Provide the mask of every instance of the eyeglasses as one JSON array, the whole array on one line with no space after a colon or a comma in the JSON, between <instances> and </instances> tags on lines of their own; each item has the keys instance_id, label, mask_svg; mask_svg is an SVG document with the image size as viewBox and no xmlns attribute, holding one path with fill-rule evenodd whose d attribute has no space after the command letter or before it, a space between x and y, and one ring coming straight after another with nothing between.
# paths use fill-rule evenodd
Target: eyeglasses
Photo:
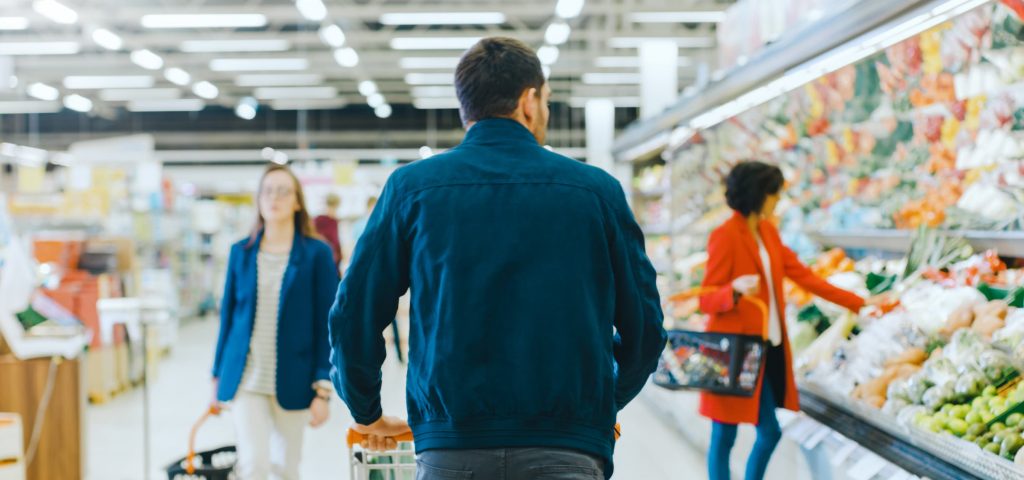
<instances>
[{"instance_id":1,"label":"eyeglasses","mask_svg":"<svg viewBox=\"0 0 1024 480\"><path fill-rule=\"evenodd\" d=\"M289 197L295 193L295 190L291 188L281 186L283 187L266 187L260 190L260 196L266 198L284 198Z\"/></svg>"}]
</instances>

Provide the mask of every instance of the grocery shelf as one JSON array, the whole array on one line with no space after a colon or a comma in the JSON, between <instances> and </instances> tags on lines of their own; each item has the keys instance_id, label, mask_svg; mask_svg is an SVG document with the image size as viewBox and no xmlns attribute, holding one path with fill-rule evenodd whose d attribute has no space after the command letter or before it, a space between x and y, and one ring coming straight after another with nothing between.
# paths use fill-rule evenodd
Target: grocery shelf
<instances>
[{"instance_id":1,"label":"grocery shelf","mask_svg":"<svg viewBox=\"0 0 1024 480\"><path fill-rule=\"evenodd\" d=\"M878 229L867 229L863 230L839 231L808 231L808 235L817 241L828 246L846 248L876 250L897 253L906 253L909 249L913 232L906 230ZM970 230L968 231L943 231L948 235L964 237L976 251L983 251L993 249L1003 256L1024 258L1024 231L984 231Z\"/></svg>"},{"instance_id":2,"label":"grocery shelf","mask_svg":"<svg viewBox=\"0 0 1024 480\"><path fill-rule=\"evenodd\" d=\"M945 434L934 434L902 426L895 419L872 408L835 395L813 384L801 383L799 387L801 409L804 413L910 473L935 480L990 479L1022 479L1024 475L1012 462L982 450L975 445Z\"/></svg>"}]
</instances>

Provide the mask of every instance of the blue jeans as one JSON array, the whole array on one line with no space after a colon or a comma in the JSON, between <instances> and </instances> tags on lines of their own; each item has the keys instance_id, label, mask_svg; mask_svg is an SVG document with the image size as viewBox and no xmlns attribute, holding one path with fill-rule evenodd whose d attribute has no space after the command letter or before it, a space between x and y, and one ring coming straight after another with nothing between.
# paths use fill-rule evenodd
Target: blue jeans
<instances>
[{"instance_id":1,"label":"blue jeans","mask_svg":"<svg viewBox=\"0 0 1024 480\"><path fill-rule=\"evenodd\" d=\"M748 459L745 476L745 480L760 480L764 478L769 461L774 450L781 439L782 432L775 413L777 403L771 383L766 376L761 389L756 441ZM738 425L722 423L715 421L712 426L711 440L708 457L709 480L731 480L729 460L736 438Z\"/></svg>"},{"instance_id":2,"label":"blue jeans","mask_svg":"<svg viewBox=\"0 0 1024 480\"><path fill-rule=\"evenodd\" d=\"M594 456L573 450L552 448L511 448L507 449L445 450L429 450L417 455L417 480L454 480L467 479L510 480L604 480L604 461Z\"/></svg>"}]
</instances>

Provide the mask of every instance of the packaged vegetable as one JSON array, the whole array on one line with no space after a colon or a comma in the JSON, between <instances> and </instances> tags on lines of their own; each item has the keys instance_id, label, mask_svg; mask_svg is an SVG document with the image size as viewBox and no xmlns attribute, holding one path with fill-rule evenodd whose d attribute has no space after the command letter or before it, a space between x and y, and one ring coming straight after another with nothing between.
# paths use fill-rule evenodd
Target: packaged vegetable
<instances>
[{"instance_id":1,"label":"packaged vegetable","mask_svg":"<svg viewBox=\"0 0 1024 480\"><path fill-rule=\"evenodd\" d=\"M957 380L954 387L954 391L959 400L966 400L975 397L981 394L983 390L990 382L984 374L976 370L969 370L961 375Z\"/></svg>"},{"instance_id":2,"label":"packaged vegetable","mask_svg":"<svg viewBox=\"0 0 1024 480\"><path fill-rule=\"evenodd\" d=\"M927 379L934 385L954 384L959 375L956 365L949 358L941 357L930 359L924 366L924 372Z\"/></svg>"},{"instance_id":3,"label":"packaged vegetable","mask_svg":"<svg viewBox=\"0 0 1024 480\"><path fill-rule=\"evenodd\" d=\"M933 411L938 410L941 406L954 400L956 396L952 384L946 384L942 385L937 385L932 387L927 390L922 398L924 406Z\"/></svg>"},{"instance_id":4,"label":"packaged vegetable","mask_svg":"<svg viewBox=\"0 0 1024 480\"><path fill-rule=\"evenodd\" d=\"M1011 357L999 350L991 349L984 352L978 357L977 362L978 366L981 371L990 382L996 382L1002 380L1016 372Z\"/></svg>"},{"instance_id":5,"label":"packaged vegetable","mask_svg":"<svg viewBox=\"0 0 1024 480\"><path fill-rule=\"evenodd\" d=\"M918 419L930 414L931 413L926 407L919 405L912 405L901 409L897 415L897 422L906 426L913 425Z\"/></svg>"}]
</instances>

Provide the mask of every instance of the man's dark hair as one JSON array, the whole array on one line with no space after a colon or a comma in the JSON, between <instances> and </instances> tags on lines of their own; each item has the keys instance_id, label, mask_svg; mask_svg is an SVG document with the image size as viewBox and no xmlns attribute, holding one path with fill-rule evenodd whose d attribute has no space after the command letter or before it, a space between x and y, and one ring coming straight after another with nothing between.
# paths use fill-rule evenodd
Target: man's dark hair
<instances>
[{"instance_id":1,"label":"man's dark hair","mask_svg":"<svg viewBox=\"0 0 1024 480\"><path fill-rule=\"evenodd\" d=\"M545 82L542 66L535 52L527 45L516 39L500 37L484 38L464 53L456 69L455 78L455 88L461 107L460 112L464 123L473 122L488 118L510 116L516 109L519 98L524 91L531 88L537 88L539 93Z\"/></svg>"},{"instance_id":2,"label":"man's dark hair","mask_svg":"<svg viewBox=\"0 0 1024 480\"><path fill-rule=\"evenodd\" d=\"M760 212L768 196L780 192L784 183L784 177L782 171L776 166L757 161L746 161L738 164L732 169L726 179L726 196L727 204L734 210L745 216Z\"/></svg>"}]
</instances>

